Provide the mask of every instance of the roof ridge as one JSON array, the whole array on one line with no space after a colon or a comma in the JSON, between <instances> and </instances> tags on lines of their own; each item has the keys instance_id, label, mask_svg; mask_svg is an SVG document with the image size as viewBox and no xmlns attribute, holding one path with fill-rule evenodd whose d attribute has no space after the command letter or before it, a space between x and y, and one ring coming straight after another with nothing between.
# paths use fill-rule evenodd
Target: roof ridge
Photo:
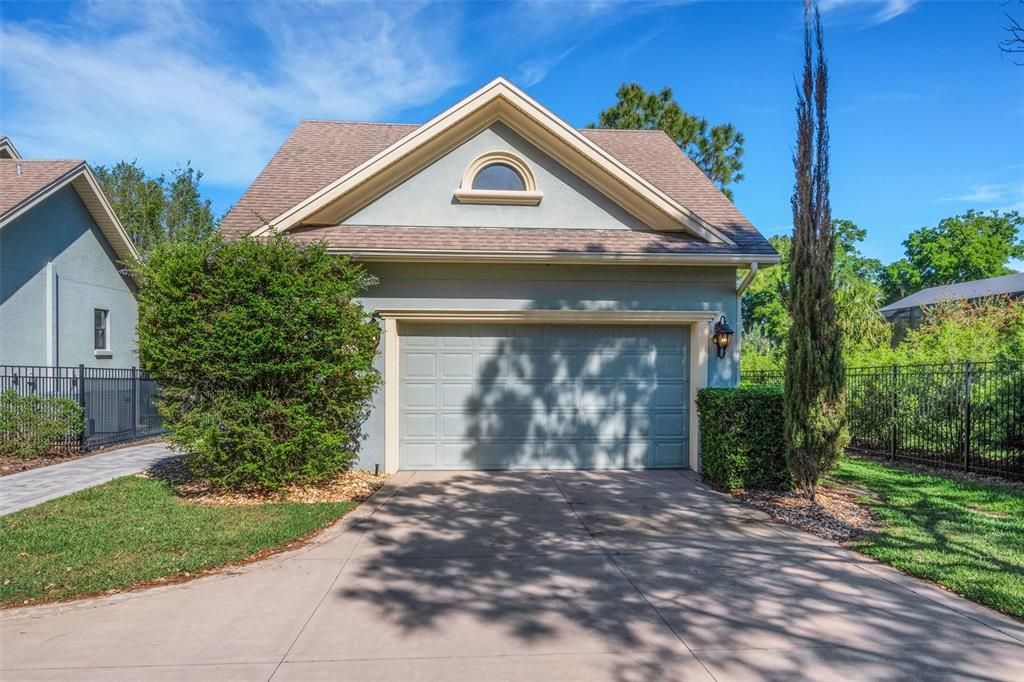
<instances>
[{"instance_id":1,"label":"roof ridge","mask_svg":"<svg viewBox=\"0 0 1024 682\"><path fill-rule=\"evenodd\" d=\"M419 127L424 124L420 123L386 122L362 121L356 121L341 119L303 118L302 118L299 123L309 122L341 124L350 125L381 126L408 127Z\"/></svg>"},{"instance_id":2,"label":"roof ridge","mask_svg":"<svg viewBox=\"0 0 1024 682\"><path fill-rule=\"evenodd\" d=\"M15 162L23 164L40 163L46 163L67 162L79 164L83 163L87 163L84 159L64 158L57 158L37 159L39 158L28 159L0 158L0 162Z\"/></svg>"}]
</instances>

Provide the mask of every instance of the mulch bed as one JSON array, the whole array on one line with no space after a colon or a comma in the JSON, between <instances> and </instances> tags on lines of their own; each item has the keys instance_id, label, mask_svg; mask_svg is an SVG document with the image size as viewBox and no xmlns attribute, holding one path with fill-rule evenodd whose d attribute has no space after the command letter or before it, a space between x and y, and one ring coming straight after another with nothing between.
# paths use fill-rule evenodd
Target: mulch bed
<instances>
[{"instance_id":1,"label":"mulch bed","mask_svg":"<svg viewBox=\"0 0 1024 682\"><path fill-rule=\"evenodd\" d=\"M760 490L741 490L734 493L736 497L748 504L771 515L775 519L794 526L823 538L838 542L845 542L877 529L877 523L868 509L857 502L857 497L872 496L871 491L842 487L819 487L816 502L811 502L797 493L791 492L784 493Z\"/></svg>"},{"instance_id":2,"label":"mulch bed","mask_svg":"<svg viewBox=\"0 0 1024 682\"><path fill-rule=\"evenodd\" d=\"M280 491L260 491L238 492L219 489L192 475L184 461L176 459L155 466L137 475L164 480L171 484L180 498L190 503L218 506L231 506L286 502L316 503L353 501L360 502L368 498L391 477L385 475L378 475L365 471L341 472L333 478L321 484L306 486L290 486Z\"/></svg>"}]
</instances>

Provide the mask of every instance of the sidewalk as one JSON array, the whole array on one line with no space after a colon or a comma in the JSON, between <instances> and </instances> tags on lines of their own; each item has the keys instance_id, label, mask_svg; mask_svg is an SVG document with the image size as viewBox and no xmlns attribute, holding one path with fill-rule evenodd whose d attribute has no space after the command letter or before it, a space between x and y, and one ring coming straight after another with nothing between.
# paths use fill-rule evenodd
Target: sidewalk
<instances>
[{"instance_id":1,"label":"sidewalk","mask_svg":"<svg viewBox=\"0 0 1024 682\"><path fill-rule=\"evenodd\" d=\"M58 464L0 477L0 515L5 515L37 504L144 470L158 461L180 455L161 442L127 447Z\"/></svg>"}]
</instances>

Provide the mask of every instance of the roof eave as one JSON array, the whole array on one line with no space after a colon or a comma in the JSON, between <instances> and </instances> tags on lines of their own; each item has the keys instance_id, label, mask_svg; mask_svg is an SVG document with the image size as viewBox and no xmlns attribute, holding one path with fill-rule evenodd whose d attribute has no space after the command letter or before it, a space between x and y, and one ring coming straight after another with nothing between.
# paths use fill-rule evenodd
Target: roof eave
<instances>
[{"instance_id":1,"label":"roof eave","mask_svg":"<svg viewBox=\"0 0 1024 682\"><path fill-rule=\"evenodd\" d=\"M356 260L367 262L415 262L508 263L512 264L533 263L570 264L576 263L674 265L710 265L744 267L756 262L759 267L770 267L779 263L778 254L708 253L695 254L661 253L571 252L549 251L478 251L344 248L327 246L327 252L336 255L347 255Z\"/></svg>"}]
</instances>

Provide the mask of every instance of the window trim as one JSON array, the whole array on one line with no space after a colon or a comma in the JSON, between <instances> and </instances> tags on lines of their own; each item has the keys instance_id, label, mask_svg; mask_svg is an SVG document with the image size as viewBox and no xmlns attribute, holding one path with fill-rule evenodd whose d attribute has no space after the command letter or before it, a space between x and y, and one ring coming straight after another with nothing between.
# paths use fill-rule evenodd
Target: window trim
<instances>
[{"instance_id":1,"label":"window trim","mask_svg":"<svg viewBox=\"0 0 1024 682\"><path fill-rule=\"evenodd\" d=\"M535 206L541 202L544 194L537 190L536 180L529 166L519 156L503 150L494 150L481 155L468 165L464 173L460 187L454 192L454 197L459 203L468 204L530 205ZM520 175L524 184L524 190L499 190L473 189L473 182L477 174L486 167L495 164L507 165Z\"/></svg>"},{"instance_id":2,"label":"window trim","mask_svg":"<svg viewBox=\"0 0 1024 682\"><path fill-rule=\"evenodd\" d=\"M93 308L93 329L94 355L98 357L108 357L112 355L111 345L110 324L110 310L101 308ZM96 326L96 312L103 312L103 335L105 347L101 348L96 347L96 335L100 328Z\"/></svg>"}]
</instances>

